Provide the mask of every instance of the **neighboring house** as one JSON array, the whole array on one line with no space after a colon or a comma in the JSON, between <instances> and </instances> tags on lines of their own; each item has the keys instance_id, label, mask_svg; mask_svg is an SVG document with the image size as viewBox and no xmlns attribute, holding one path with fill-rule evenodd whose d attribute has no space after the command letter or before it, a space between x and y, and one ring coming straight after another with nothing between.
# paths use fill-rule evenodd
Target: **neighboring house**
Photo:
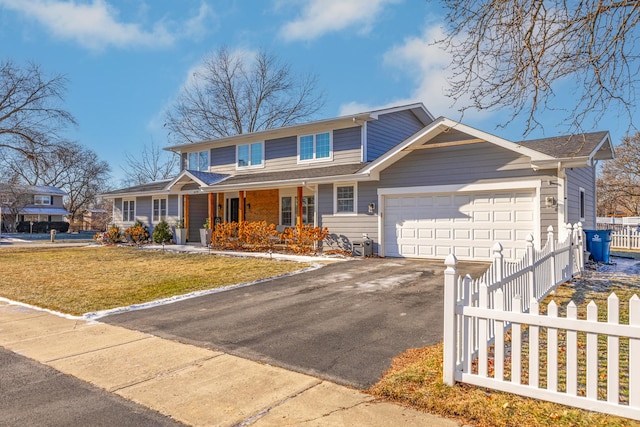
<instances>
[{"instance_id":1,"label":"neighboring house","mask_svg":"<svg viewBox=\"0 0 640 427\"><path fill-rule=\"evenodd\" d=\"M182 171L173 179L113 191L102 195L114 202L114 220L123 228L138 220L152 227L164 218L171 223L184 217L191 242L199 240L198 230L209 216L219 221L262 220L282 226L293 226L299 222L327 227L331 235L324 244L348 249L366 233L374 242L374 252L382 256L443 258L452 251L461 259L488 260L496 240L504 246L504 255L511 260L524 254L524 240L531 232L537 247L543 244L549 224L564 234L564 223L582 221L585 228L595 228L595 192L596 162L612 158L613 151L608 131L569 137L560 137L515 143L443 117L435 119L422 104L413 104L190 144L168 147L182 156Z\"/></svg>"},{"instance_id":2,"label":"neighboring house","mask_svg":"<svg viewBox=\"0 0 640 427\"><path fill-rule=\"evenodd\" d=\"M2 211L3 231L17 231L22 232L31 231L32 223L37 225L33 232L44 232L53 228L59 231L67 231L68 225L65 221L65 216L70 213L64 208L63 199L66 193L57 187L45 186L11 185L4 184L0 186L0 207Z\"/></svg>"}]
</instances>

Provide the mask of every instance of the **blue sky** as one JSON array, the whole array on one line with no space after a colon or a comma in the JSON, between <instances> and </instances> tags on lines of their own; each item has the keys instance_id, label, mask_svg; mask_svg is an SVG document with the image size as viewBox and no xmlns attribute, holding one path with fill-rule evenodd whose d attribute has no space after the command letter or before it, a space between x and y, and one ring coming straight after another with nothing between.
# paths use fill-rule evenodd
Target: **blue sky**
<instances>
[{"instance_id":1,"label":"blue sky","mask_svg":"<svg viewBox=\"0 0 640 427\"><path fill-rule=\"evenodd\" d=\"M251 52L265 47L300 73L314 73L327 96L325 107L317 118L323 118L381 107L422 101L435 116L444 115L456 120L461 118L445 95L448 56L430 43L441 34L442 13L436 0L263 0L259 1L223 0L0 0L0 59L11 59L21 64L31 61L41 65L47 73L67 75L66 107L77 119L79 127L68 130L68 137L92 149L112 165L113 186L123 177L124 153L136 154L152 141L162 146L166 145L165 113L203 57L220 47ZM522 140L523 123L514 122L505 129L495 128L507 116L506 112L469 112L461 121L511 140ZM612 113L592 129L610 130L615 144L625 135L630 123ZM528 137L553 136L565 132L549 114L549 124ZM560 90L562 101L571 105L571 94Z\"/></svg>"}]
</instances>

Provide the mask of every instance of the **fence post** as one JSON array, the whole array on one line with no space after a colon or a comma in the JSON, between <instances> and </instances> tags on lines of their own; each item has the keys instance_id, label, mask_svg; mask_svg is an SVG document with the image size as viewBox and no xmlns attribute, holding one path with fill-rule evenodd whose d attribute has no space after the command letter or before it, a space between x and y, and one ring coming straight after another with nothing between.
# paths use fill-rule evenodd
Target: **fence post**
<instances>
[{"instance_id":1,"label":"fence post","mask_svg":"<svg viewBox=\"0 0 640 427\"><path fill-rule=\"evenodd\" d=\"M504 275L504 263L503 246L497 241L492 247L493 257L493 269L495 277L489 278L490 282L493 278L493 283L488 283L491 285L495 283L501 283L503 279Z\"/></svg>"},{"instance_id":2,"label":"fence post","mask_svg":"<svg viewBox=\"0 0 640 427\"><path fill-rule=\"evenodd\" d=\"M449 254L445 260L446 268L444 274L444 334L443 367L443 380L446 385L453 386L455 383L456 358L457 328L457 318L456 313L458 280L457 263L457 259L454 254Z\"/></svg>"},{"instance_id":3,"label":"fence post","mask_svg":"<svg viewBox=\"0 0 640 427\"><path fill-rule=\"evenodd\" d=\"M535 299L537 300L536 294L535 273L535 265L534 246L533 242L534 238L532 234L528 234L526 237L526 249L528 265L529 295L529 300Z\"/></svg>"},{"instance_id":4,"label":"fence post","mask_svg":"<svg viewBox=\"0 0 640 427\"><path fill-rule=\"evenodd\" d=\"M565 226L569 241L569 253L568 268L568 272L569 278L573 277L574 267L574 236L572 224L568 223Z\"/></svg>"},{"instance_id":5,"label":"fence post","mask_svg":"<svg viewBox=\"0 0 640 427\"><path fill-rule=\"evenodd\" d=\"M550 289L554 288L558 280L557 278L556 265L556 249L554 237L554 230L552 225L550 225L547 230L548 231L547 244L549 247L551 256L550 261L551 279L552 283L550 285Z\"/></svg>"},{"instance_id":6,"label":"fence post","mask_svg":"<svg viewBox=\"0 0 640 427\"><path fill-rule=\"evenodd\" d=\"M582 272L584 269L584 240L583 227L581 221L576 224L577 230L576 235L577 243L577 247L578 265L579 271L577 272Z\"/></svg>"}]
</instances>

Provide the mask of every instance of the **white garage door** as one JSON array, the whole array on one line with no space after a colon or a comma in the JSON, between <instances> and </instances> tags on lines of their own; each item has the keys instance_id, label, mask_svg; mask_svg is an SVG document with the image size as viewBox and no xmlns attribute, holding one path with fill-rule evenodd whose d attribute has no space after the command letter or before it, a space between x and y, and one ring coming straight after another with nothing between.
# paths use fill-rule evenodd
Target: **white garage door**
<instances>
[{"instance_id":1,"label":"white garage door","mask_svg":"<svg viewBox=\"0 0 640 427\"><path fill-rule=\"evenodd\" d=\"M428 258L445 258L449 253L453 253L460 259L489 260L491 256L491 247L498 241L505 247L503 253L506 259L520 259L525 253L526 235L534 233L534 191L523 190L510 192L464 193L444 193L404 196L385 196L384 233L385 256Z\"/></svg>"}]
</instances>

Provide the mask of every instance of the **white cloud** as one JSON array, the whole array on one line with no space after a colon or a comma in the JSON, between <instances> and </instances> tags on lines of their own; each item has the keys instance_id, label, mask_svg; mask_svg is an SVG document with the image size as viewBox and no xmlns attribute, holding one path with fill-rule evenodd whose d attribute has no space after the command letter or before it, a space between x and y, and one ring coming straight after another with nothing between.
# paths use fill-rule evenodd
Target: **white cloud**
<instances>
[{"instance_id":1,"label":"white cloud","mask_svg":"<svg viewBox=\"0 0 640 427\"><path fill-rule=\"evenodd\" d=\"M284 25L280 32L281 36L287 41L300 40L310 40L320 37L324 34L341 30L349 27L360 26L360 32L369 32L372 24L387 4L394 3L399 0L309 0L298 18Z\"/></svg>"},{"instance_id":2,"label":"white cloud","mask_svg":"<svg viewBox=\"0 0 640 427\"><path fill-rule=\"evenodd\" d=\"M421 36L406 38L403 43L392 48L384 54L383 59L386 66L400 70L414 84L410 94L402 98L395 99L383 105L375 106L369 106L355 102L351 102L341 105L340 114L349 114L360 111L364 111L418 102L423 102L429 111L435 116L446 116L456 120L462 119L461 114L446 93L449 87L448 77L451 71L447 69L451 61L451 56L434 42L444 39L444 28L440 25L433 25L427 27ZM481 112L473 110L467 110L463 116L464 121L485 117L491 113L485 111ZM459 99L458 105L469 105L469 99Z\"/></svg>"},{"instance_id":3,"label":"white cloud","mask_svg":"<svg viewBox=\"0 0 640 427\"><path fill-rule=\"evenodd\" d=\"M118 47L129 47L133 46L150 47L162 47L172 45L180 35L171 31L163 21L155 22L151 29L146 29L137 23L127 23L119 20L119 13L104 0L91 0L91 2L82 2L75 0L64 1L60 0L0 0L0 5L20 13L36 21L43 26L52 34L60 39L71 40L86 48L93 50L101 50L111 46ZM210 13L207 6L203 4L197 16L188 22L198 23Z\"/></svg>"}]
</instances>

